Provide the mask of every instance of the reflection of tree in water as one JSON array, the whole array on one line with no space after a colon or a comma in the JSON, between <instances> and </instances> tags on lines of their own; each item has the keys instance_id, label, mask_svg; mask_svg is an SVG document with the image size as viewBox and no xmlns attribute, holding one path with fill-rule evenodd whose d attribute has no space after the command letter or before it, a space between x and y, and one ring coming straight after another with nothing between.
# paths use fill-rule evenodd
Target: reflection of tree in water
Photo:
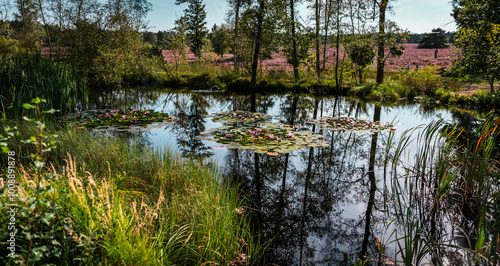
<instances>
[{"instance_id":1,"label":"reflection of tree in water","mask_svg":"<svg viewBox=\"0 0 500 266\"><path fill-rule=\"evenodd\" d=\"M195 94L190 94L189 97L175 97L174 102L175 110L173 115L178 117L176 122L172 126L174 131L177 135L177 142L179 146L179 149L183 157L201 157L205 158L213 155L211 148L206 146L201 140L193 139L202 132L205 131L204 118L207 114L207 109L211 106L204 96Z\"/></svg>"},{"instance_id":2,"label":"reflection of tree in water","mask_svg":"<svg viewBox=\"0 0 500 266\"><path fill-rule=\"evenodd\" d=\"M333 145L329 147L303 149L299 151L274 157L259 155L247 150L230 150L226 158L226 175L242 184L244 191L249 194L249 206L258 210L252 213L252 221L256 235L260 235L263 241L272 240L265 254L266 262L284 265L314 265L318 264L345 265L350 263L349 256L355 260L362 252L369 255L375 254L376 244L372 230L381 230L381 212L377 212L377 206L382 204L376 191L375 166L381 165L382 156L376 156L379 135L357 134L346 132L318 131ZM283 122L289 124L299 124L303 126L307 116L315 116L322 108L327 109L323 104L325 99L313 98L303 99L291 96L285 99L280 107ZM337 109L344 108L340 112L366 112L366 105L350 102L337 103ZM367 206L365 210L360 210L360 215L348 213L356 210L355 206Z\"/></svg>"},{"instance_id":3,"label":"reflection of tree in water","mask_svg":"<svg viewBox=\"0 0 500 266\"><path fill-rule=\"evenodd\" d=\"M135 108L142 109L142 106L155 104L159 97L160 93L156 91L141 89L123 89L121 90L93 90L89 95L89 109L102 109L113 108L111 109L129 108L133 107Z\"/></svg>"}]
</instances>

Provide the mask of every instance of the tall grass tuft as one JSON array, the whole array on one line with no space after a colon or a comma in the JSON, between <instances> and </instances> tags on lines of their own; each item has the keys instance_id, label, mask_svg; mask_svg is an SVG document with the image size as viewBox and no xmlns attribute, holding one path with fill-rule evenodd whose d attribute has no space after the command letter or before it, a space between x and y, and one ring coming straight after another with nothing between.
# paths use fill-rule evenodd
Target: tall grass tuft
<instances>
[{"instance_id":1,"label":"tall grass tuft","mask_svg":"<svg viewBox=\"0 0 500 266\"><path fill-rule=\"evenodd\" d=\"M61 115L71 112L87 103L88 94L87 87L87 81L85 75L72 67L56 63L47 58L45 58L40 54L21 54L13 57L5 56L0 57L0 107L2 111L6 113L9 118L18 119L25 115L21 107L24 103L28 102L37 97L44 98L47 102L42 108L47 110L51 108L59 110Z\"/></svg>"}]
</instances>

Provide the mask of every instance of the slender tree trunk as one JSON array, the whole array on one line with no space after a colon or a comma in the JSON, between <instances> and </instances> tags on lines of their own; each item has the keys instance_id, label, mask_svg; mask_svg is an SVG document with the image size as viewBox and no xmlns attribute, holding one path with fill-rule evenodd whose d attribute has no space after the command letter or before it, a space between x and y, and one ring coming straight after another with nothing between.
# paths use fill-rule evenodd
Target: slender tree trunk
<instances>
[{"instance_id":1,"label":"slender tree trunk","mask_svg":"<svg viewBox=\"0 0 500 266\"><path fill-rule=\"evenodd\" d=\"M293 67L294 77L295 81L299 80L298 63L297 53L296 36L295 27L294 0L290 0L291 18L291 22L292 42L292 55Z\"/></svg>"},{"instance_id":2,"label":"slender tree trunk","mask_svg":"<svg viewBox=\"0 0 500 266\"><path fill-rule=\"evenodd\" d=\"M316 69L317 77L319 78L321 74L320 63L320 1L316 0L315 5L315 11L316 29L315 27L316 32L315 33L316 41L315 46L316 44Z\"/></svg>"},{"instance_id":3,"label":"slender tree trunk","mask_svg":"<svg viewBox=\"0 0 500 266\"><path fill-rule=\"evenodd\" d=\"M324 44L323 51L323 65L322 69L325 70L326 68L326 58L327 58L326 54L328 38L328 32L330 21L330 15L331 5L331 1L327 1L326 3L325 10L325 16L324 14L325 22L325 26L324 24L325 30L325 38L323 44Z\"/></svg>"},{"instance_id":4,"label":"slender tree trunk","mask_svg":"<svg viewBox=\"0 0 500 266\"><path fill-rule=\"evenodd\" d=\"M336 25L337 30L336 37L336 55L335 72L336 90L340 92L341 83L338 71L339 69L339 65L340 55L339 57L340 49L340 0L337 0Z\"/></svg>"},{"instance_id":5,"label":"slender tree trunk","mask_svg":"<svg viewBox=\"0 0 500 266\"><path fill-rule=\"evenodd\" d=\"M255 42L254 52L252 65L251 82L251 86L254 88L256 85L256 79L257 73L258 61L260 50L260 46L262 31L263 18L263 14L265 7L265 0L260 0L259 8L257 16L257 32Z\"/></svg>"},{"instance_id":6,"label":"slender tree trunk","mask_svg":"<svg viewBox=\"0 0 500 266\"><path fill-rule=\"evenodd\" d=\"M389 0L381 0L381 2L377 4L379 8L379 29L378 40L377 63L377 71L376 80L377 84L382 84L384 79L384 69L385 59L384 55L385 41L385 14L388 3Z\"/></svg>"},{"instance_id":7,"label":"slender tree trunk","mask_svg":"<svg viewBox=\"0 0 500 266\"><path fill-rule=\"evenodd\" d=\"M234 41L233 53L234 55L234 68L235 70L239 70L239 60L240 58L238 46L239 44L239 12L241 1L237 0L235 4L236 4L235 9L235 15L234 34L235 32Z\"/></svg>"}]
</instances>

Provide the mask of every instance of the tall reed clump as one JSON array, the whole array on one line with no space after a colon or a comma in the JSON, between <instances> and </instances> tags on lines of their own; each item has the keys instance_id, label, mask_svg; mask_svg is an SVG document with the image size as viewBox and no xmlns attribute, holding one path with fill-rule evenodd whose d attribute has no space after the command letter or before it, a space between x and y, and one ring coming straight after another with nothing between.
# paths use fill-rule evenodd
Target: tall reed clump
<instances>
[{"instance_id":1,"label":"tall reed clump","mask_svg":"<svg viewBox=\"0 0 500 266\"><path fill-rule=\"evenodd\" d=\"M500 226L499 211L500 190L499 183L500 179L497 158L492 157L493 151L498 149L498 129L500 119L495 121L491 116L482 122L476 132L466 132L458 126L450 127L440 120L432 123L421 130L416 139L418 147L413 156L412 165L403 165L402 159L410 143L411 131L405 132L395 151L393 186L393 198L396 207L394 214L400 226L396 229L397 257L401 259L405 265L417 265L428 262L438 265L453 263L473 265L497 265L500 250L498 246ZM460 244L460 238L467 238L466 244ZM396 174L401 170L405 171L403 175Z\"/></svg>"},{"instance_id":2,"label":"tall reed clump","mask_svg":"<svg viewBox=\"0 0 500 266\"><path fill-rule=\"evenodd\" d=\"M41 106L45 109L51 108L59 110L61 115L71 112L87 103L88 94L86 77L83 73L72 67L65 65L56 63L40 54L20 54L12 57L8 56L0 56L0 109L13 119L18 119L30 113L23 113L22 105L34 98L39 97L46 100L46 104Z\"/></svg>"},{"instance_id":3,"label":"tall reed clump","mask_svg":"<svg viewBox=\"0 0 500 266\"><path fill-rule=\"evenodd\" d=\"M182 159L168 151L155 151L138 143L95 134L87 131L69 128L58 132L58 147L47 159L52 165L43 169L53 177L41 180L45 188L51 186L51 191L44 194L52 203L60 208L57 216L70 223L61 239L64 263L79 263L87 265L117 264L130 265L187 265L218 264L223 265L250 264L256 260L260 254L259 247L253 244L248 220L239 199L237 186L223 185L219 180L219 174L214 167L199 161ZM34 193L28 189L34 174L26 167L21 167L19 174L19 194L29 198Z\"/></svg>"}]
</instances>

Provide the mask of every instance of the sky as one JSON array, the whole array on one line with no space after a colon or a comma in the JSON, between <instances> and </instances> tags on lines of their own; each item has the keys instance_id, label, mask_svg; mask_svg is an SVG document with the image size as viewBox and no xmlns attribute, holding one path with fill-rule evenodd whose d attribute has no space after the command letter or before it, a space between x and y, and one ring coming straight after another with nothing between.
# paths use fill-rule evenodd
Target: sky
<instances>
[{"instance_id":1,"label":"sky","mask_svg":"<svg viewBox=\"0 0 500 266\"><path fill-rule=\"evenodd\" d=\"M387 14L387 18L395 22L402 28L414 33L420 33L431 32L432 29L439 27L447 31L456 31L456 24L451 16L452 6L449 0L392 0L393 6L393 12ZM156 32L160 30L166 30L172 28L176 19L182 16L183 10L187 8L187 4L183 4L179 6L175 6L175 0L151 0L154 9L148 15L149 24L151 25L150 31ZM207 28L211 29L214 24L220 25L225 22L226 14L228 6L226 0L203 0L206 6L207 18ZM307 18L305 5L298 9L301 10L301 17Z\"/></svg>"}]
</instances>

